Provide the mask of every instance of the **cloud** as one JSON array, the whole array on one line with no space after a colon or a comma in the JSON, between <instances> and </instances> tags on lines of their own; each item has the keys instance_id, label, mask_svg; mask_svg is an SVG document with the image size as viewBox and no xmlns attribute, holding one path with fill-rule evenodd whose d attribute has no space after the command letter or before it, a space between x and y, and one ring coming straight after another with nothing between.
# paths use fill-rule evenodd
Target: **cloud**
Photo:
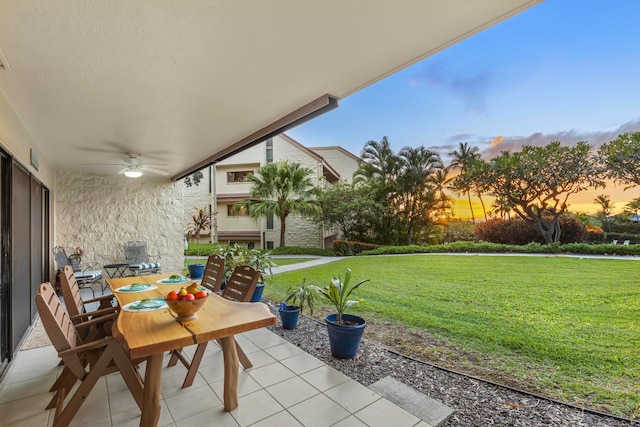
<instances>
[{"instance_id":1,"label":"cloud","mask_svg":"<svg viewBox=\"0 0 640 427\"><path fill-rule=\"evenodd\" d=\"M411 77L409 83L412 85L420 85L424 84L436 89L449 93L463 101L467 110L473 112L480 113L485 111L487 97L493 87L493 77L489 72L485 71L474 72L468 71L457 72L450 69L441 61L430 61L422 70Z\"/></svg>"},{"instance_id":2,"label":"cloud","mask_svg":"<svg viewBox=\"0 0 640 427\"><path fill-rule=\"evenodd\" d=\"M514 136L500 136L490 139L487 138L479 140L474 144L483 147L480 151L484 159L490 159L498 155L503 151L519 151L524 145L533 146L543 146L552 141L559 141L565 145L574 145L580 141L585 141L596 148L605 143L615 139L622 133L640 131L640 119L628 122L611 131L587 132L580 132L575 130L565 131L547 134L539 132L534 133L524 137Z\"/></svg>"}]
</instances>

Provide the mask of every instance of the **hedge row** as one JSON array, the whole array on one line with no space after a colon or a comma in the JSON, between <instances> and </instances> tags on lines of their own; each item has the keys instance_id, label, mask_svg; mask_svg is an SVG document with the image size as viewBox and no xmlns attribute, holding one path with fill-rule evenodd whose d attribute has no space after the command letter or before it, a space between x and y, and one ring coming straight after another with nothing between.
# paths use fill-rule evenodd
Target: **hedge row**
<instances>
[{"instance_id":1,"label":"hedge row","mask_svg":"<svg viewBox=\"0 0 640 427\"><path fill-rule=\"evenodd\" d=\"M364 251L368 251L373 250L379 247L379 245L368 243L355 241L339 240L335 240L333 243L333 249L336 255L341 256L345 256L356 255Z\"/></svg>"},{"instance_id":2,"label":"hedge row","mask_svg":"<svg viewBox=\"0 0 640 427\"><path fill-rule=\"evenodd\" d=\"M412 246L386 246L375 249L362 252L361 255L400 254L423 253L533 253L566 254L609 255L640 255L640 245L626 245L576 243L560 244L557 243L545 245L537 243L531 243L524 245L512 245L484 242L454 242L440 245L426 246L410 245Z\"/></svg>"},{"instance_id":3,"label":"hedge row","mask_svg":"<svg viewBox=\"0 0 640 427\"><path fill-rule=\"evenodd\" d=\"M331 249L316 248L306 247L277 247L269 252L273 255L284 255L299 254L306 255L329 256L336 256L335 252Z\"/></svg>"}]
</instances>

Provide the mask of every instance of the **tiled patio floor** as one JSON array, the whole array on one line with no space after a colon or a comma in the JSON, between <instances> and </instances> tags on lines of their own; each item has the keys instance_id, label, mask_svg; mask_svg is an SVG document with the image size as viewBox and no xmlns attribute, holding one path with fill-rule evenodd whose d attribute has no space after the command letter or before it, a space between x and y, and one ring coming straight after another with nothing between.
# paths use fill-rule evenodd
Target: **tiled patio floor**
<instances>
[{"instance_id":1,"label":"tiled patio floor","mask_svg":"<svg viewBox=\"0 0 640 427\"><path fill-rule=\"evenodd\" d=\"M239 387L239 407L231 412L224 412L222 405L223 371L222 352L214 342L210 343L193 385L184 389L180 389L186 370L181 364L163 370L162 412L159 426L205 426L253 426L257 427L330 426L353 427L360 426L429 427L426 423L337 371L266 329L261 329L237 336L238 341L255 366L247 370L240 368ZM25 427L52 426L52 411L43 410L52 396L48 391L60 369L56 353L52 346L20 351L0 385L0 426ZM72 426L112 427L139 426L140 412L119 374L112 374L100 380L73 420Z\"/></svg>"}]
</instances>

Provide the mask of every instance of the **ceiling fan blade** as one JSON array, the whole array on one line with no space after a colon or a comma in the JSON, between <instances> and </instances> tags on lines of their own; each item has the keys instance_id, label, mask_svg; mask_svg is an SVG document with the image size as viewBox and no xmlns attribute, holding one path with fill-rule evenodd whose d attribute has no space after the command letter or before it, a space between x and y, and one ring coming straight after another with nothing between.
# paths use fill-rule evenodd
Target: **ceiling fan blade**
<instances>
[{"instance_id":1,"label":"ceiling fan blade","mask_svg":"<svg viewBox=\"0 0 640 427\"><path fill-rule=\"evenodd\" d=\"M131 167L127 166L123 168L116 173L118 174L122 174L126 171L130 169L130 168Z\"/></svg>"},{"instance_id":2,"label":"ceiling fan blade","mask_svg":"<svg viewBox=\"0 0 640 427\"><path fill-rule=\"evenodd\" d=\"M170 174L170 172L154 168L150 168L145 165L141 167L142 170L165 176Z\"/></svg>"}]
</instances>

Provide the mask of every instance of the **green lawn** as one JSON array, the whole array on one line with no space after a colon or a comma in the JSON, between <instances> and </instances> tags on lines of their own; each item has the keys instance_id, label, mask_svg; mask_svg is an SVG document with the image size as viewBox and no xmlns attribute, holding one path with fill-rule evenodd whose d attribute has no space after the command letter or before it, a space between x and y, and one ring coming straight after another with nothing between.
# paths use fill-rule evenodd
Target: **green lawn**
<instances>
[{"instance_id":1,"label":"green lawn","mask_svg":"<svg viewBox=\"0 0 640 427\"><path fill-rule=\"evenodd\" d=\"M277 301L282 299L288 286L305 277L324 286L332 276L343 275L347 266L353 270L353 280L372 279L358 289L356 297L367 300L350 311L376 323L386 321L429 332L449 346L477 356L478 362L488 377L499 379L506 375L533 391L589 407L628 417L640 398L640 261L553 257L524 257L423 255L422 256L354 257L325 265L275 276L273 285L266 287L265 296Z\"/></svg>"}]
</instances>

